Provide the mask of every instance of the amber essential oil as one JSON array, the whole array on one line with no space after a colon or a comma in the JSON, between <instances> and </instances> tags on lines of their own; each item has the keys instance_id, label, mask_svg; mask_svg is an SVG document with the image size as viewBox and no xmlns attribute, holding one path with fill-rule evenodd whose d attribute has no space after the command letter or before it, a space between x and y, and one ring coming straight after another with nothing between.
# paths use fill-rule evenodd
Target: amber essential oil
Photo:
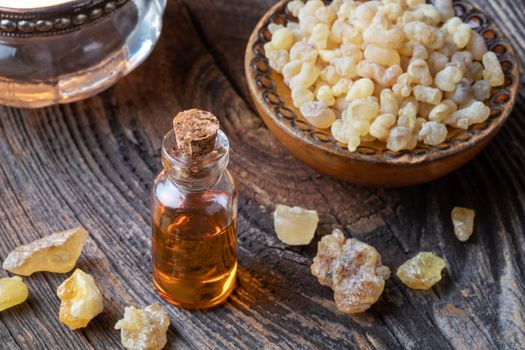
<instances>
[{"instance_id":1,"label":"amber essential oil","mask_svg":"<svg viewBox=\"0 0 525 350\"><path fill-rule=\"evenodd\" d=\"M235 220L229 223L224 213L203 214L198 212L187 212L165 209L160 221L154 223L153 232L154 282L161 295L173 304L186 308L207 308L218 304L225 300L234 288L237 266L236 251L237 247L236 228ZM170 225L163 226L162 221Z\"/></svg>"},{"instance_id":2,"label":"amber essential oil","mask_svg":"<svg viewBox=\"0 0 525 350\"><path fill-rule=\"evenodd\" d=\"M177 132L198 132L187 125L184 130L175 129L165 137L163 145L163 160L164 168L155 181L153 190L152 225L152 246L153 280L156 287L162 297L172 304L185 308L208 308L219 304L226 300L234 288L237 270L237 259L236 255L237 243L236 227L237 217L237 195L233 178L226 168L228 161L228 142L226 136L219 130L212 146L194 148L209 151L196 157L189 157L177 147ZM182 113L190 113L194 116L199 115L193 110ZM198 135L202 137L202 129Z\"/></svg>"}]
</instances>

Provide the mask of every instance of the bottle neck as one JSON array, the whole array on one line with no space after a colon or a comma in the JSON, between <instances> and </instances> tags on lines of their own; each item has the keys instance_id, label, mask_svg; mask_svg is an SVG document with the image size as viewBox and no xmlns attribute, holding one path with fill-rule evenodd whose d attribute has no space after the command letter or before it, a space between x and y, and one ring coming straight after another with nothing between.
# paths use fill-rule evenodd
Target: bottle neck
<instances>
[{"instance_id":1,"label":"bottle neck","mask_svg":"<svg viewBox=\"0 0 525 350\"><path fill-rule=\"evenodd\" d=\"M215 144L214 150L206 155L196 158L188 157L178 150L176 142L175 133L171 130L164 138L162 146L162 160L165 171L173 182L180 188L187 191L196 192L206 191L212 187L220 180L222 175L226 169L229 159L229 143L225 134L221 131L218 132Z\"/></svg>"}]
</instances>

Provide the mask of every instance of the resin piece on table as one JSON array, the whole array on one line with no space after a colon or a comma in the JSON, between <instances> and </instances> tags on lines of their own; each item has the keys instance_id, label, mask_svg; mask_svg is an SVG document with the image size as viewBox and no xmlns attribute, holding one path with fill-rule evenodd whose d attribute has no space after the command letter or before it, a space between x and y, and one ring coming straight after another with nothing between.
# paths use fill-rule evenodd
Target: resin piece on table
<instances>
[{"instance_id":1,"label":"resin piece on table","mask_svg":"<svg viewBox=\"0 0 525 350\"><path fill-rule=\"evenodd\" d=\"M28 288L24 283L21 277L16 276L9 278L4 278L0 279L0 312L7 309L20 304L24 302L28 297L29 293Z\"/></svg>"},{"instance_id":2,"label":"resin piece on table","mask_svg":"<svg viewBox=\"0 0 525 350\"><path fill-rule=\"evenodd\" d=\"M343 232L337 228L331 235L324 236L318 245L318 251L311 268L312 274L317 277L321 284L330 287L334 290L334 297L337 308L342 312L351 314L363 312L370 308L377 301L384 290L385 280L389 278L390 274L388 267L382 265L380 255L374 247L354 239L345 239Z\"/></svg>"},{"instance_id":3,"label":"resin piece on table","mask_svg":"<svg viewBox=\"0 0 525 350\"><path fill-rule=\"evenodd\" d=\"M157 304L153 304L142 309L138 309L132 306L125 308L124 318L115 324L115 329L121 330L121 340L124 347L130 350L160 350L167 344L167 338L166 334L170 324L169 318L165 310Z\"/></svg>"},{"instance_id":4,"label":"resin piece on table","mask_svg":"<svg viewBox=\"0 0 525 350\"><path fill-rule=\"evenodd\" d=\"M44 271L58 273L67 273L73 269L84 246L88 237L88 233L84 228L80 227L70 230L56 233L17 248L11 252L3 263L3 269L19 275L28 276L36 272Z\"/></svg>"},{"instance_id":5,"label":"resin piece on table","mask_svg":"<svg viewBox=\"0 0 525 350\"><path fill-rule=\"evenodd\" d=\"M441 258L429 252L421 252L407 261L399 267L396 274L404 284L413 289L425 290L429 289L442 279L442 271L446 266L446 262Z\"/></svg>"},{"instance_id":6,"label":"resin piece on table","mask_svg":"<svg viewBox=\"0 0 525 350\"><path fill-rule=\"evenodd\" d=\"M283 205L277 205L274 215L274 227L278 237L282 242L288 245L306 245L311 242L315 234L318 225L319 219L317 212L312 210L308 210L298 207L290 207Z\"/></svg>"},{"instance_id":7,"label":"resin piece on table","mask_svg":"<svg viewBox=\"0 0 525 350\"><path fill-rule=\"evenodd\" d=\"M103 311L104 307L102 294L96 285L93 277L77 268L72 275L58 287L57 294L61 302L59 317L61 322L68 326L71 330L86 327L91 320Z\"/></svg>"},{"instance_id":8,"label":"resin piece on table","mask_svg":"<svg viewBox=\"0 0 525 350\"><path fill-rule=\"evenodd\" d=\"M464 242L468 240L473 233L474 227L475 211L467 208L455 207L451 213L451 217L453 224L454 228L454 232L456 236L460 241Z\"/></svg>"}]
</instances>

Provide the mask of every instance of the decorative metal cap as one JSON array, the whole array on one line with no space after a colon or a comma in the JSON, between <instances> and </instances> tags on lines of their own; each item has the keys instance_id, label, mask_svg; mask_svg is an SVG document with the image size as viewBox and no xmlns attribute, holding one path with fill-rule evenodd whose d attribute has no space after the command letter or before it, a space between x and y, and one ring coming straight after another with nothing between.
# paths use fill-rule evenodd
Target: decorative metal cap
<instances>
[{"instance_id":1,"label":"decorative metal cap","mask_svg":"<svg viewBox=\"0 0 525 350\"><path fill-rule=\"evenodd\" d=\"M0 36L16 37L51 36L75 31L110 15L131 0L75 0L48 7L34 8L14 8L0 7Z\"/></svg>"}]
</instances>

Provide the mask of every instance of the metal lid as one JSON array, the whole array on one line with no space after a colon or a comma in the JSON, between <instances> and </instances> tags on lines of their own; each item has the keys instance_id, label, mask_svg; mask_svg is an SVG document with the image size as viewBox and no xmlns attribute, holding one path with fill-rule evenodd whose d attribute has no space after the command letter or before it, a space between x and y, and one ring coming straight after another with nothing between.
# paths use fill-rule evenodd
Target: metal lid
<instances>
[{"instance_id":1,"label":"metal lid","mask_svg":"<svg viewBox=\"0 0 525 350\"><path fill-rule=\"evenodd\" d=\"M100 20L105 17L110 15L131 0L64 0L63 2L52 6L31 8L23 8L3 7L0 0L0 36L19 37L50 36L75 31L80 29L85 26Z\"/></svg>"}]
</instances>

